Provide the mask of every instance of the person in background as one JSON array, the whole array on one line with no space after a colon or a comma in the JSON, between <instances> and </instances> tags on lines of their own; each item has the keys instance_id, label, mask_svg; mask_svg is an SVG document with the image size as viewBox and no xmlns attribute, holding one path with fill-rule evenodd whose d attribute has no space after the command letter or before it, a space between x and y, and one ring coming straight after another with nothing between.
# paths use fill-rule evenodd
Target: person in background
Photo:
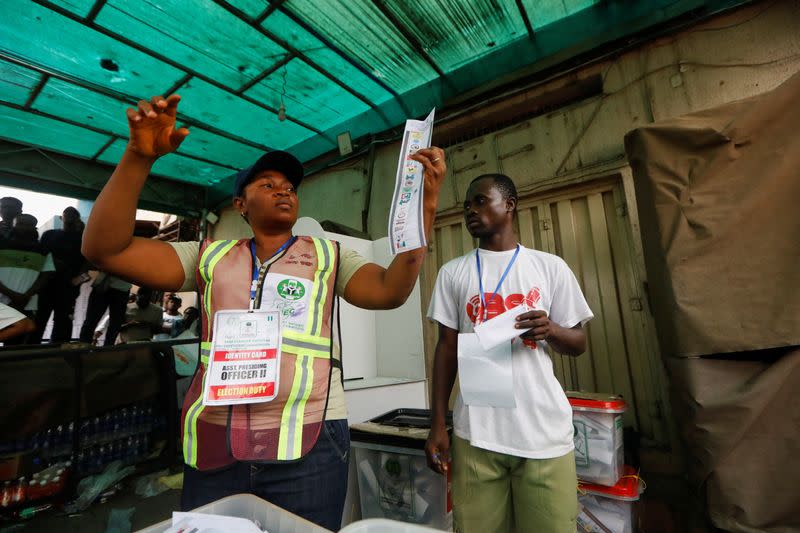
<instances>
[{"instance_id":1,"label":"person in background","mask_svg":"<svg viewBox=\"0 0 800 533\"><path fill-rule=\"evenodd\" d=\"M31 318L35 316L38 306L38 293L45 285L55 269L52 256L43 249L38 241L37 219L31 215L21 214L14 219L14 226L9 238L0 240L0 302L9 305ZM18 337L12 342L17 343L25 342L26 338Z\"/></svg>"},{"instance_id":2,"label":"person in background","mask_svg":"<svg viewBox=\"0 0 800 533\"><path fill-rule=\"evenodd\" d=\"M34 321L15 309L5 304L0 303L0 345L14 339L28 334L34 331L35 325Z\"/></svg>"},{"instance_id":3,"label":"person in background","mask_svg":"<svg viewBox=\"0 0 800 533\"><path fill-rule=\"evenodd\" d=\"M427 248L423 247L397 254L386 269L329 239L292 235L299 208L297 189L305 175L301 161L285 151L270 151L236 175L232 189L234 207L254 231L251 239L172 243L133 237L137 201L156 159L176 150L190 132L175 123L180 97L174 93L167 98L155 97L127 111L130 139L121 160L94 205L84 237L83 253L98 266L144 285L167 291L201 290L201 347L205 352L213 342L215 313L226 310L245 314L249 308L282 311L280 382L273 401L242 405L203 406L201 396L206 377L206 355L201 357L185 399L181 426L185 466L181 507L186 511L233 494L252 493L329 530L339 530L346 493L350 444L338 346L334 339L334 304L337 296L358 307L369 309L393 309L403 304L415 286ZM409 157L424 170L422 211L425 236L431 234L440 189L446 173L445 154L440 148L420 149ZM290 300L295 312L285 311Z\"/></svg>"},{"instance_id":4,"label":"person in background","mask_svg":"<svg viewBox=\"0 0 800 533\"><path fill-rule=\"evenodd\" d=\"M131 284L121 279L101 271L93 283L87 306L86 317L82 326L79 337L81 342L93 343L101 336L104 329L106 333L104 344L106 346L114 345L121 327L124 321L127 305L132 302L129 297L134 296L133 301L135 301L135 295L130 294ZM99 322L108 309L108 319L106 327L100 328Z\"/></svg>"},{"instance_id":5,"label":"person in background","mask_svg":"<svg viewBox=\"0 0 800 533\"><path fill-rule=\"evenodd\" d=\"M80 291L80 285L89 279L81 275L86 273L88 265L80 252L81 243L84 226L79 213L74 207L66 207L61 216L63 229L48 230L42 235L40 243L43 249L52 255L56 272L50 278L40 293L38 310L36 315L37 331L28 341L35 343L40 342L52 312L53 318L53 327L50 338L50 342L69 342L72 337L73 323L72 319L76 300Z\"/></svg>"},{"instance_id":6,"label":"person in background","mask_svg":"<svg viewBox=\"0 0 800 533\"><path fill-rule=\"evenodd\" d=\"M179 310L182 304L182 298L173 293L167 297L162 318L161 334L167 339L175 337L184 328L182 327L183 317Z\"/></svg>"},{"instance_id":7,"label":"person in background","mask_svg":"<svg viewBox=\"0 0 800 533\"><path fill-rule=\"evenodd\" d=\"M190 306L185 309L181 319L175 322L174 322L171 333L171 338L185 338L199 335L199 330L197 329L199 325L199 321L197 320L200 316L199 310L195 307Z\"/></svg>"},{"instance_id":8,"label":"person in background","mask_svg":"<svg viewBox=\"0 0 800 533\"><path fill-rule=\"evenodd\" d=\"M435 352L432 388L432 424L425 450L430 468L444 474L452 454L452 488L456 531L466 533L520 531L559 533L576 532L577 482L573 439L572 410L562 387L556 379L546 345L561 354L577 356L586 350L586 334L583 327L593 316L572 271L560 257L521 246L513 229L518 194L511 178L502 174L481 175L470 183L462 208L468 232L479 241L479 248L446 263L439 271L427 317L439 323L439 337ZM460 334L473 334L473 327L524 303L529 309L515 318L519 336L495 349L506 349L513 381L512 390L514 407L467 404L459 393L454 410L452 445L445 426L445 417L459 362L458 351L470 338Z\"/></svg>"},{"instance_id":9,"label":"person in background","mask_svg":"<svg viewBox=\"0 0 800 533\"><path fill-rule=\"evenodd\" d=\"M16 217L22 214L23 203L15 197L4 197L0 199L0 239L5 239L10 238Z\"/></svg>"},{"instance_id":10,"label":"person in background","mask_svg":"<svg viewBox=\"0 0 800 533\"><path fill-rule=\"evenodd\" d=\"M152 340L154 334L158 333L161 327L163 311L161 307L151 302L153 294L153 289L142 287L138 289L135 303L128 304L125 316L125 320L120 330L120 335L121 343L148 341Z\"/></svg>"}]
</instances>

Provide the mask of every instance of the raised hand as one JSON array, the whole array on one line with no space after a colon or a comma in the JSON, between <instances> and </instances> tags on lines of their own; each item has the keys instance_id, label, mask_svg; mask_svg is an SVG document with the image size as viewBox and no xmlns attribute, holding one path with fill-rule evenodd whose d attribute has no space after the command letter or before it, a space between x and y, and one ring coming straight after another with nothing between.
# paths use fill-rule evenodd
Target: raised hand
<instances>
[{"instance_id":1,"label":"raised hand","mask_svg":"<svg viewBox=\"0 0 800 533\"><path fill-rule=\"evenodd\" d=\"M424 169L424 193L423 197L426 204L432 203L435 210L438 199L438 195L446 174L445 152L440 148L435 147L420 149L409 157L422 164Z\"/></svg>"},{"instance_id":2,"label":"raised hand","mask_svg":"<svg viewBox=\"0 0 800 533\"><path fill-rule=\"evenodd\" d=\"M189 134L189 130L185 128L176 128L176 121L177 107L181 97L174 93L165 99L160 96L153 96L149 102L144 100L139 101L136 109L128 108L126 112L130 131L130 138L127 149L145 158L155 159L161 156L175 151Z\"/></svg>"}]
</instances>

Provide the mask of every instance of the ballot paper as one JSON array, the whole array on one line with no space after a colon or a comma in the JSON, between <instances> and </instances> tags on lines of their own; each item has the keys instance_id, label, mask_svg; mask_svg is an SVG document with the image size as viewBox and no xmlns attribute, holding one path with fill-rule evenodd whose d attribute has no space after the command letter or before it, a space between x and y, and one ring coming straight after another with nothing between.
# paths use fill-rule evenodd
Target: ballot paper
<instances>
[{"instance_id":1,"label":"ballot paper","mask_svg":"<svg viewBox=\"0 0 800 533\"><path fill-rule=\"evenodd\" d=\"M460 390L463 401L467 405L511 408L516 406L514 396L512 358L512 346L510 341L499 345L491 350L484 350L480 343L476 334L458 334L458 370Z\"/></svg>"},{"instance_id":2,"label":"ballot paper","mask_svg":"<svg viewBox=\"0 0 800 533\"><path fill-rule=\"evenodd\" d=\"M244 518L226 516L201 513L185 512L173 512L172 521L172 526L164 532L167 533L265 533L262 529L252 521Z\"/></svg>"},{"instance_id":3,"label":"ballot paper","mask_svg":"<svg viewBox=\"0 0 800 533\"><path fill-rule=\"evenodd\" d=\"M423 213L423 191L424 187L423 166L409 157L418 150L430 147L435 109L434 107L424 121L414 120L407 120L402 140L395 186L390 212L388 233L391 250L393 255L423 247L427 244L424 232Z\"/></svg>"},{"instance_id":4,"label":"ballot paper","mask_svg":"<svg viewBox=\"0 0 800 533\"><path fill-rule=\"evenodd\" d=\"M474 327L474 331L478 338L483 349L489 351L504 343L508 343L515 338L523 334L527 330L523 330L515 328L516 322L516 318L520 315L531 310L527 305L522 304L506 311L485 322L479 324Z\"/></svg>"}]
</instances>

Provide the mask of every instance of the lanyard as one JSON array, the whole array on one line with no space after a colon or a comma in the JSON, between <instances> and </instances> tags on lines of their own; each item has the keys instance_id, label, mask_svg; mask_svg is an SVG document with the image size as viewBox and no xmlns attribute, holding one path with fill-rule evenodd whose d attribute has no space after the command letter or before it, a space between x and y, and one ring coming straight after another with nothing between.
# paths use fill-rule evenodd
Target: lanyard
<instances>
[{"instance_id":1,"label":"lanyard","mask_svg":"<svg viewBox=\"0 0 800 533\"><path fill-rule=\"evenodd\" d=\"M481 321L484 321L488 315L488 311L483 287L481 263L479 253L479 249L476 249L476 261L479 280L479 293L483 312L481 317ZM492 295L490 296L489 301L493 301L501 287L517 257L520 250L520 245L517 244L515 252L507 265Z\"/></svg>"},{"instance_id":2,"label":"lanyard","mask_svg":"<svg viewBox=\"0 0 800 533\"><path fill-rule=\"evenodd\" d=\"M270 265L269 261L277 256L295 242L297 238L296 236L292 236L271 256L262 263L260 267L257 267L258 261L254 239L250 239L250 248L252 259L253 270L250 291L250 310L255 309L255 302L258 288L260 284L263 284L263 276Z\"/></svg>"}]
</instances>

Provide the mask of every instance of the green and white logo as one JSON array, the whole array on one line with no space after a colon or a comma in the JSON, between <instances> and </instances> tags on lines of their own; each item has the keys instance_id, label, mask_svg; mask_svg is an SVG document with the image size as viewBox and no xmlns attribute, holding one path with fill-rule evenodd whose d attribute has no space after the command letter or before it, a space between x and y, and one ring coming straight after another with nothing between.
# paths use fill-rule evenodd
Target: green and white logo
<instances>
[{"instance_id":1,"label":"green and white logo","mask_svg":"<svg viewBox=\"0 0 800 533\"><path fill-rule=\"evenodd\" d=\"M293 279L286 279L279 282L277 286L277 291L281 298L288 300L300 300L305 294L305 288L301 282Z\"/></svg>"}]
</instances>

